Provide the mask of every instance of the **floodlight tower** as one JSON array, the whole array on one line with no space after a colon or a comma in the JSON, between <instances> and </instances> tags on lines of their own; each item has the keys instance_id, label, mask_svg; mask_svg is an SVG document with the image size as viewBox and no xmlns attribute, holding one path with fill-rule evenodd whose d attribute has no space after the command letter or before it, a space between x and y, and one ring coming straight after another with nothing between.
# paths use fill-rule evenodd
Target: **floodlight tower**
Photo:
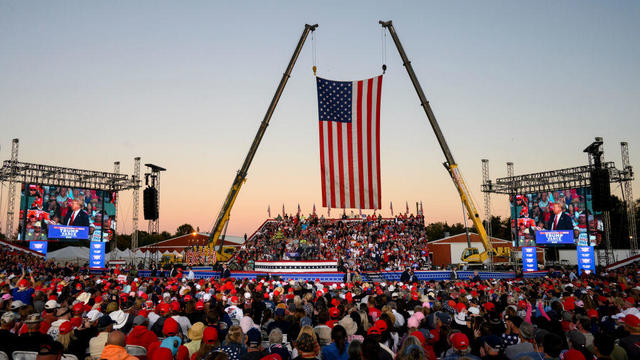
<instances>
[{"instance_id":1,"label":"floodlight tower","mask_svg":"<svg viewBox=\"0 0 640 360\"><path fill-rule=\"evenodd\" d=\"M621 142L621 150L623 171L627 180L622 182L622 192L624 200L626 204L627 219L628 227L630 248L632 255L636 254L638 250L637 234L635 212L635 202L633 196L632 185L632 181L634 177L632 166L630 164L628 144L627 142Z\"/></svg>"},{"instance_id":2,"label":"floodlight tower","mask_svg":"<svg viewBox=\"0 0 640 360\"><path fill-rule=\"evenodd\" d=\"M8 190L8 203L6 223L5 225L6 229L5 236L6 234L7 239L14 241L18 239L13 238L14 213L16 193L16 178L18 157L19 147L19 140L16 138L12 140L11 158L10 162L11 162Z\"/></svg>"}]
</instances>

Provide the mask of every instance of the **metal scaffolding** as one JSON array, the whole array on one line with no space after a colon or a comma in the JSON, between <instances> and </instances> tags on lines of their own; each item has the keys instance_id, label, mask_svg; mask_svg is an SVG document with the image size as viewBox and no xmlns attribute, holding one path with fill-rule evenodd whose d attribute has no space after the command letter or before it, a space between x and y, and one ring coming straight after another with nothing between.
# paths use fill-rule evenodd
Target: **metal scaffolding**
<instances>
[{"instance_id":1,"label":"metal scaffolding","mask_svg":"<svg viewBox=\"0 0 640 360\"><path fill-rule=\"evenodd\" d=\"M11 160L5 160L0 170L0 182L9 182L7 201L7 218L5 226L5 233L8 239L13 240L17 238L14 233L16 190L17 183L59 187L80 188L116 192L131 189L137 189L140 185L139 179L134 178L124 174L120 174L120 162L114 162L114 172L108 172L96 171L22 162L18 162L19 139L13 139L12 144Z\"/></svg>"},{"instance_id":2,"label":"metal scaffolding","mask_svg":"<svg viewBox=\"0 0 640 360\"><path fill-rule=\"evenodd\" d=\"M4 162L7 167L6 171L8 175L6 178L2 175L5 171L4 165L0 174L0 181L9 180L7 199L8 202L7 213L5 228L6 228L5 233L7 239L12 239L13 237L14 214L16 195L16 178L19 147L19 141L17 138L12 140L11 159L8 163Z\"/></svg>"},{"instance_id":3,"label":"metal scaffolding","mask_svg":"<svg viewBox=\"0 0 640 360\"><path fill-rule=\"evenodd\" d=\"M486 223L485 228L488 236L491 237L492 235L491 212L491 192L484 192L484 203L485 219ZM489 159L482 159L482 182L483 186L492 187L492 182L489 175Z\"/></svg>"},{"instance_id":4,"label":"metal scaffolding","mask_svg":"<svg viewBox=\"0 0 640 360\"><path fill-rule=\"evenodd\" d=\"M591 171L589 165L576 167L515 176L511 175L503 178L499 178L494 181L491 187L483 184L481 191L502 194L511 195L515 193L524 194L542 192L549 192L591 186L590 173ZM605 162L602 167L609 169L610 181L613 182L632 180L633 178L623 171L616 169L614 162ZM512 172L513 167L512 163L507 163L508 171Z\"/></svg>"},{"instance_id":5,"label":"metal scaffolding","mask_svg":"<svg viewBox=\"0 0 640 360\"><path fill-rule=\"evenodd\" d=\"M513 163L507 162L507 177L496 179L494 183L489 179L484 179L484 159L483 163L483 178L482 191L486 193L504 194L508 196L565 190L577 188L591 188L591 173L596 165L608 171L609 175L609 181L613 183L620 182L623 186L623 194L627 207L629 225L630 247L633 254L637 251L637 243L635 223L635 206L631 189L631 183L634 177L632 169L629 164L628 147L627 143L622 143L623 170L617 169L613 162L604 162L602 148L602 138L596 138L596 144L600 144L596 152L589 154L589 165L514 176ZM598 258L608 264L615 261L610 239L610 216L609 211L602 211L603 229L603 244L604 250Z\"/></svg>"},{"instance_id":6,"label":"metal scaffolding","mask_svg":"<svg viewBox=\"0 0 640 360\"><path fill-rule=\"evenodd\" d=\"M626 205L626 210L628 229L629 242L631 251L634 256L637 253L638 249L637 233L635 211L636 213L635 202L633 197L632 182L631 180L634 176L632 167L630 164L628 144L627 142L621 142L621 152L623 172L627 175L627 180L621 182L623 199Z\"/></svg>"},{"instance_id":7,"label":"metal scaffolding","mask_svg":"<svg viewBox=\"0 0 640 360\"><path fill-rule=\"evenodd\" d=\"M138 248L138 237L139 203L140 175L140 157L136 157L134 160L134 167L133 180L137 185L133 190L133 197L132 201L133 205L133 212L132 231L131 248L134 250Z\"/></svg>"}]
</instances>

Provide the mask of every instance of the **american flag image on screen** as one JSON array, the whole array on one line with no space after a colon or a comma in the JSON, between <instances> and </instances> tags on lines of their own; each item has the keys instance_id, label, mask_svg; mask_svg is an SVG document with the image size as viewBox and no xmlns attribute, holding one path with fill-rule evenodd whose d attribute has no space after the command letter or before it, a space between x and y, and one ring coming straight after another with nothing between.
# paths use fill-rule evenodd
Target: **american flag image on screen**
<instances>
[{"instance_id":1,"label":"american flag image on screen","mask_svg":"<svg viewBox=\"0 0 640 360\"><path fill-rule=\"evenodd\" d=\"M382 75L370 79L355 81L335 81L317 78L319 121L319 136L323 207L339 208L381 209L380 163L380 112Z\"/></svg>"}]
</instances>

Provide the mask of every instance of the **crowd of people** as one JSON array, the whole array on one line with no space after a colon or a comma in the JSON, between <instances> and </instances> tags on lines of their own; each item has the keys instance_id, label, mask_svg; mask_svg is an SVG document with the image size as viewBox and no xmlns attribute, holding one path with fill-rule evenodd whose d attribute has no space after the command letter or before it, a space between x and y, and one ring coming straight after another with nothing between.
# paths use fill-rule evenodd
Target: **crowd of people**
<instances>
[{"instance_id":1,"label":"crowd of people","mask_svg":"<svg viewBox=\"0 0 640 360\"><path fill-rule=\"evenodd\" d=\"M328 219L312 215L308 217L292 216L279 217L269 221L236 252L232 261L241 268L251 270L251 266L255 261L268 260L337 260L341 269L347 268L357 271L386 270L403 270L408 267L424 270L430 266L430 262L423 215L399 215L389 219L371 215L364 218L348 219Z\"/></svg>"},{"instance_id":2,"label":"crowd of people","mask_svg":"<svg viewBox=\"0 0 640 360\"><path fill-rule=\"evenodd\" d=\"M500 280L463 279L424 282L411 278L408 282L366 283L356 281L328 284L317 281L287 281L220 278L194 279L192 275L179 272L169 277L133 277L124 268L102 274L91 274L82 269L56 265L22 251L1 247L0 255L0 350L10 357L17 351L36 351L39 359L60 359L63 354L73 354L79 359L131 360L140 359L178 360L225 359L309 359L490 360L628 360L640 357L639 265L631 265L599 275L570 276L570 270L557 270L539 278Z\"/></svg>"}]
</instances>

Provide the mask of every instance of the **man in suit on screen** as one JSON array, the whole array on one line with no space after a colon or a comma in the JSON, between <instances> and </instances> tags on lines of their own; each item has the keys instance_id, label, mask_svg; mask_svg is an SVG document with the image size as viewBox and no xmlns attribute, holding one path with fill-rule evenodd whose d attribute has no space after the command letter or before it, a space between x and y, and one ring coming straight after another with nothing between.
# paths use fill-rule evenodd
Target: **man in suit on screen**
<instances>
[{"instance_id":1,"label":"man in suit on screen","mask_svg":"<svg viewBox=\"0 0 640 360\"><path fill-rule=\"evenodd\" d=\"M67 213L62 222L61 225L77 226L81 226L88 227L89 225L89 217L87 213L82 208L82 201L79 199L74 199L71 203L71 211L67 211Z\"/></svg>"},{"instance_id":2,"label":"man in suit on screen","mask_svg":"<svg viewBox=\"0 0 640 360\"><path fill-rule=\"evenodd\" d=\"M570 216L563 211L563 207L562 203L555 202L552 207L553 213L548 222L547 227L548 230L573 230L573 223Z\"/></svg>"}]
</instances>

